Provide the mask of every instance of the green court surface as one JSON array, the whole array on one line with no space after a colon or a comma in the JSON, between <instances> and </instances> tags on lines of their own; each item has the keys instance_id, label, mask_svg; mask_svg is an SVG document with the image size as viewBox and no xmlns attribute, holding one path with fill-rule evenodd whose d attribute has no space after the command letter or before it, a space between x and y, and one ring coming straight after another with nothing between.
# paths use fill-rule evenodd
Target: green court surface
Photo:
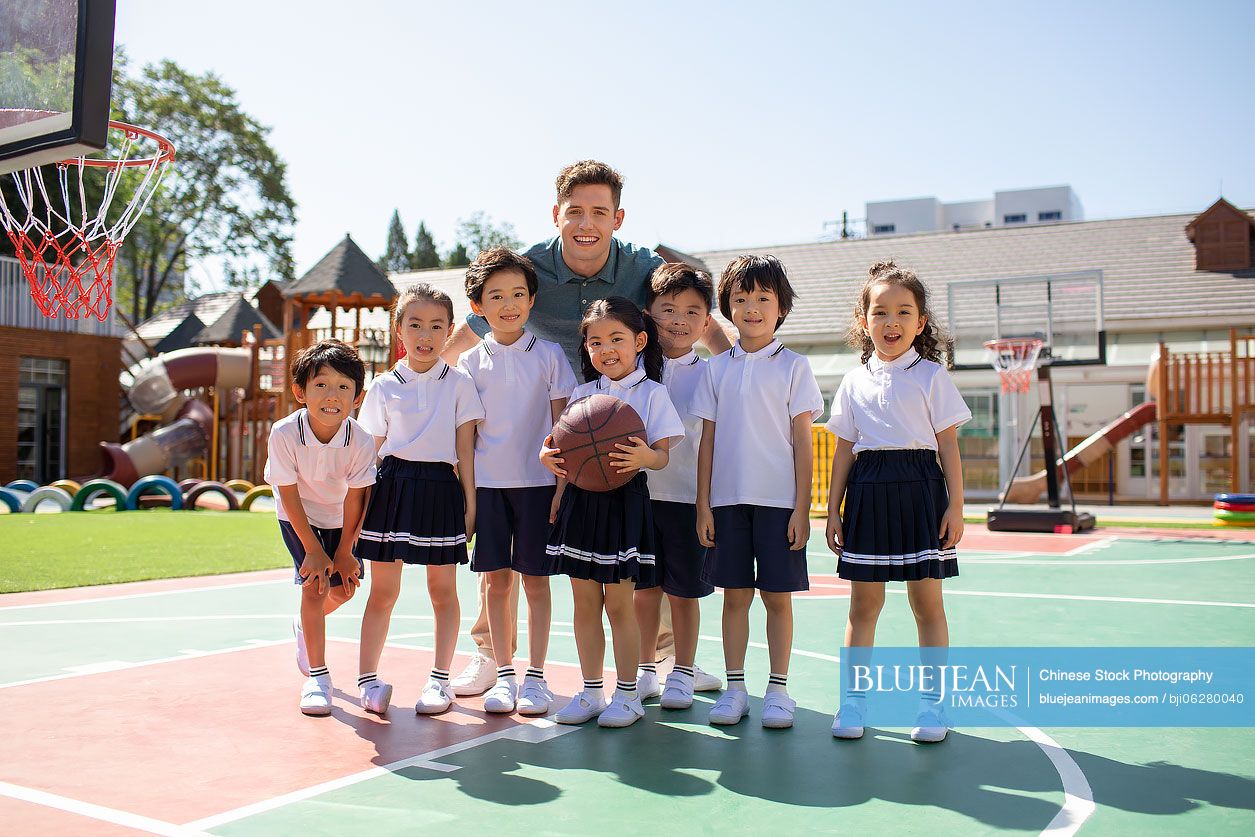
<instances>
[{"instance_id":1,"label":"green court surface","mask_svg":"<svg viewBox=\"0 0 1255 837\"><path fill-rule=\"evenodd\" d=\"M445 834L637 834L647 829L683 834L835 833L969 834L1002 831L1060 834L1255 834L1255 729L959 728L942 745L913 745L904 729L870 729L862 741L836 742L828 732L837 703L839 643L848 601L817 530L809 543L813 591L795 601L796 633L789 687L799 706L793 730L762 730L757 698L740 726L719 729L705 724L710 694L688 711L668 712L649 702L645 719L624 731L485 716L480 698L466 698L441 718L416 718L411 708L430 665L431 620L421 570L409 570L379 674L397 685L387 719L365 715L352 704L362 594L330 619L330 664L338 689L331 718L305 719L296 709L301 679L292 663L290 622L297 594L283 572L101 589L0 597L0 711L24 721L0 750L0 817L13 827L54 833L399 834L434 828ZM952 641L955 645L1240 646L1255 644L1255 542L1100 536L1061 542L1080 546L1067 554L1029 538L1024 548L972 525L959 576L945 586ZM549 679L556 692L569 696L578 680L566 581L556 577ZM877 638L882 645L914 644L914 624L901 588L888 598ZM704 600L699 665L721 674L718 594ZM754 609L747 673L751 694L761 695L768 674L761 606ZM474 617L475 580L469 570L460 574L464 627ZM464 633L459 654L473 647Z\"/></svg>"}]
</instances>

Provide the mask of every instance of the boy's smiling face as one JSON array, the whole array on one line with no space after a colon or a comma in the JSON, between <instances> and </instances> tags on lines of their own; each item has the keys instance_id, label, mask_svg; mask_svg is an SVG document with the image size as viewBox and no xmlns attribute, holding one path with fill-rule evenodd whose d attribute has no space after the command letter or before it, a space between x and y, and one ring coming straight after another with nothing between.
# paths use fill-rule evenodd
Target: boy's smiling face
<instances>
[{"instance_id":1,"label":"boy's smiling face","mask_svg":"<svg viewBox=\"0 0 1255 837\"><path fill-rule=\"evenodd\" d=\"M527 322L535 298L530 294L525 275L518 269L504 269L493 273L484 283L480 302L470 301L472 310L485 318L496 335L515 335L521 333Z\"/></svg>"},{"instance_id":2,"label":"boy's smiling face","mask_svg":"<svg viewBox=\"0 0 1255 837\"><path fill-rule=\"evenodd\" d=\"M748 291L738 287L732 289L728 299L732 322L736 326L743 346L757 346L746 350L754 351L770 343L782 315L779 300L775 292L766 287L757 286Z\"/></svg>"},{"instance_id":3,"label":"boy's smiling face","mask_svg":"<svg viewBox=\"0 0 1255 837\"><path fill-rule=\"evenodd\" d=\"M613 233L621 227L625 211L615 206L611 187L599 184L584 184L572 189L571 194L553 208L554 223L561 235L563 260L574 272L587 276L594 275L607 261Z\"/></svg>"},{"instance_id":4,"label":"boy's smiling face","mask_svg":"<svg viewBox=\"0 0 1255 837\"><path fill-rule=\"evenodd\" d=\"M692 350L694 344L706 330L710 322L710 313L705 300L699 292L691 288L685 288L674 294L656 297L650 305L647 312L656 324L660 345L666 355L672 358L680 357Z\"/></svg>"},{"instance_id":5,"label":"boy's smiling face","mask_svg":"<svg viewBox=\"0 0 1255 837\"><path fill-rule=\"evenodd\" d=\"M906 287L899 285L878 283L871 286L868 293L868 306L860 320L860 325L872 341L878 358L883 361L890 361L902 355L911 347L916 336L923 332L927 319L921 313L914 293Z\"/></svg>"},{"instance_id":6,"label":"boy's smiling face","mask_svg":"<svg viewBox=\"0 0 1255 837\"><path fill-rule=\"evenodd\" d=\"M293 381L292 390L296 400L306 406L311 423L322 430L336 430L354 409L360 406L365 392L358 392L354 380L327 365L316 368L304 387Z\"/></svg>"},{"instance_id":7,"label":"boy's smiling face","mask_svg":"<svg viewBox=\"0 0 1255 837\"><path fill-rule=\"evenodd\" d=\"M408 304L397 322L398 335L406 351L406 364L417 372L425 372L434 365L449 334L450 324L447 309L442 305L427 299L418 299Z\"/></svg>"}]
</instances>

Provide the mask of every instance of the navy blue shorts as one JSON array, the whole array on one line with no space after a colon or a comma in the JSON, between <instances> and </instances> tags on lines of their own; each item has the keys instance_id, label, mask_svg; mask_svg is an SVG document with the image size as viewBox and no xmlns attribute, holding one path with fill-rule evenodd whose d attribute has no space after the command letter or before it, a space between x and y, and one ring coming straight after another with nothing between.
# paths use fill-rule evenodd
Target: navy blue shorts
<instances>
[{"instance_id":1,"label":"navy blue shorts","mask_svg":"<svg viewBox=\"0 0 1255 837\"><path fill-rule=\"evenodd\" d=\"M470 567L474 572L487 572L510 568L525 575L546 576L553 574L554 563L546 552L550 511L556 486L497 488L476 488L476 518L474 546Z\"/></svg>"},{"instance_id":2,"label":"navy blue shorts","mask_svg":"<svg viewBox=\"0 0 1255 837\"><path fill-rule=\"evenodd\" d=\"M635 589L647 589L660 586L665 594L683 598L693 599L705 597L713 592L713 585L702 579L706 550L697 539L696 524L696 506L692 504L655 500L651 500L655 537L656 573L650 582L637 584Z\"/></svg>"},{"instance_id":3,"label":"navy blue shorts","mask_svg":"<svg viewBox=\"0 0 1255 837\"><path fill-rule=\"evenodd\" d=\"M296 584L303 584L305 580L298 573L306 554L304 546L289 521L278 520L283 541L292 556L296 572L294 579ZM341 539L342 528L326 529L311 526L313 533L329 557L334 558ZM338 572L333 572L330 578L331 587L343 585L343 580ZM356 558L361 576L365 578L364 568L361 558Z\"/></svg>"},{"instance_id":4,"label":"navy blue shorts","mask_svg":"<svg viewBox=\"0 0 1255 837\"><path fill-rule=\"evenodd\" d=\"M703 579L721 588L754 588L769 592L795 592L809 590L809 584L805 547L791 551L788 546L788 523L793 511L789 509L740 504L713 508L716 548L707 551Z\"/></svg>"}]
</instances>

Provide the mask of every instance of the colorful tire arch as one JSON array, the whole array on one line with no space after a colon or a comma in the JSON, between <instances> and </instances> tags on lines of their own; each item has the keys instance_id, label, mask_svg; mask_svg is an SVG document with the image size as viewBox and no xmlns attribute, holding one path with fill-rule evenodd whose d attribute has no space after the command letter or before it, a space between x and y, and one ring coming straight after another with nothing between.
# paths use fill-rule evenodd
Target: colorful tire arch
<instances>
[{"instance_id":1,"label":"colorful tire arch","mask_svg":"<svg viewBox=\"0 0 1255 837\"><path fill-rule=\"evenodd\" d=\"M46 486L37 489L30 493L22 502L21 509L22 513L34 513L40 504L45 501L53 501L60 507L60 511L69 511L73 503L73 498L69 492L62 488L51 486Z\"/></svg>"},{"instance_id":2,"label":"colorful tire arch","mask_svg":"<svg viewBox=\"0 0 1255 837\"><path fill-rule=\"evenodd\" d=\"M61 488L68 492L71 496L76 495L81 488L79 483L70 479L61 479L48 484L52 487Z\"/></svg>"},{"instance_id":3,"label":"colorful tire arch","mask_svg":"<svg viewBox=\"0 0 1255 837\"><path fill-rule=\"evenodd\" d=\"M6 488L0 488L0 503L8 507L10 513L19 513L21 510L21 501L16 493Z\"/></svg>"},{"instance_id":4,"label":"colorful tire arch","mask_svg":"<svg viewBox=\"0 0 1255 837\"><path fill-rule=\"evenodd\" d=\"M114 481L102 477L85 482L74 496L70 511L85 511L88 503L96 496L102 493L108 494L114 499L116 510L121 511L127 510L127 493L125 487Z\"/></svg>"},{"instance_id":5,"label":"colorful tire arch","mask_svg":"<svg viewBox=\"0 0 1255 837\"><path fill-rule=\"evenodd\" d=\"M167 494L170 498L170 509L175 510L183 509L183 498L178 486L171 478L160 475L153 475L141 478L133 485L126 497L126 508L130 511L138 510L140 497L155 490Z\"/></svg>"},{"instance_id":6,"label":"colorful tire arch","mask_svg":"<svg viewBox=\"0 0 1255 837\"><path fill-rule=\"evenodd\" d=\"M5 486L8 490L29 493L37 490L41 487L36 483L30 480L22 479L18 479L12 481Z\"/></svg>"},{"instance_id":7,"label":"colorful tire arch","mask_svg":"<svg viewBox=\"0 0 1255 837\"><path fill-rule=\"evenodd\" d=\"M239 507L241 511L248 511L256 500L260 497L273 497L273 488L269 485L259 485L248 491L240 502Z\"/></svg>"},{"instance_id":8,"label":"colorful tire arch","mask_svg":"<svg viewBox=\"0 0 1255 837\"><path fill-rule=\"evenodd\" d=\"M224 485L231 490L245 494L254 489L254 484L244 479L233 479L225 481Z\"/></svg>"},{"instance_id":9,"label":"colorful tire arch","mask_svg":"<svg viewBox=\"0 0 1255 837\"><path fill-rule=\"evenodd\" d=\"M183 499L183 507L187 510L195 510L199 499L207 493L216 493L225 498L230 511L235 511L239 509L240 503L235 493L227 484L211 481L205 481L198 484L184 494Z\"/></svg>"}]
</instances>

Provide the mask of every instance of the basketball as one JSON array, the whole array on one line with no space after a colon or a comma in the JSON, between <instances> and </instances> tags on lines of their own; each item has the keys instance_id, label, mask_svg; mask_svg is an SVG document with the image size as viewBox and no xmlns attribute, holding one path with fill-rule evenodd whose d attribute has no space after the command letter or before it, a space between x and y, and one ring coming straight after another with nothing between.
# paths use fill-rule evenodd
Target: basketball
<instances>
[{"instance_id":1,"label":"basketball","mask_svg":"<svg viewBox=\"0 0 1255 837\"><path fill-rule=\"evenodd\" d=\"M644 439L644 424L635 410L628 404L610 395L595 394L569 405L559 418L552 431L553 443L561 452L562 468L567 471L569 481L582 489L597 492L611 491L624 485L635 476L635 472L619 473L608 454L617 450L614 444L626 442L631 435Z\"/></svg>"}]
</instances>

